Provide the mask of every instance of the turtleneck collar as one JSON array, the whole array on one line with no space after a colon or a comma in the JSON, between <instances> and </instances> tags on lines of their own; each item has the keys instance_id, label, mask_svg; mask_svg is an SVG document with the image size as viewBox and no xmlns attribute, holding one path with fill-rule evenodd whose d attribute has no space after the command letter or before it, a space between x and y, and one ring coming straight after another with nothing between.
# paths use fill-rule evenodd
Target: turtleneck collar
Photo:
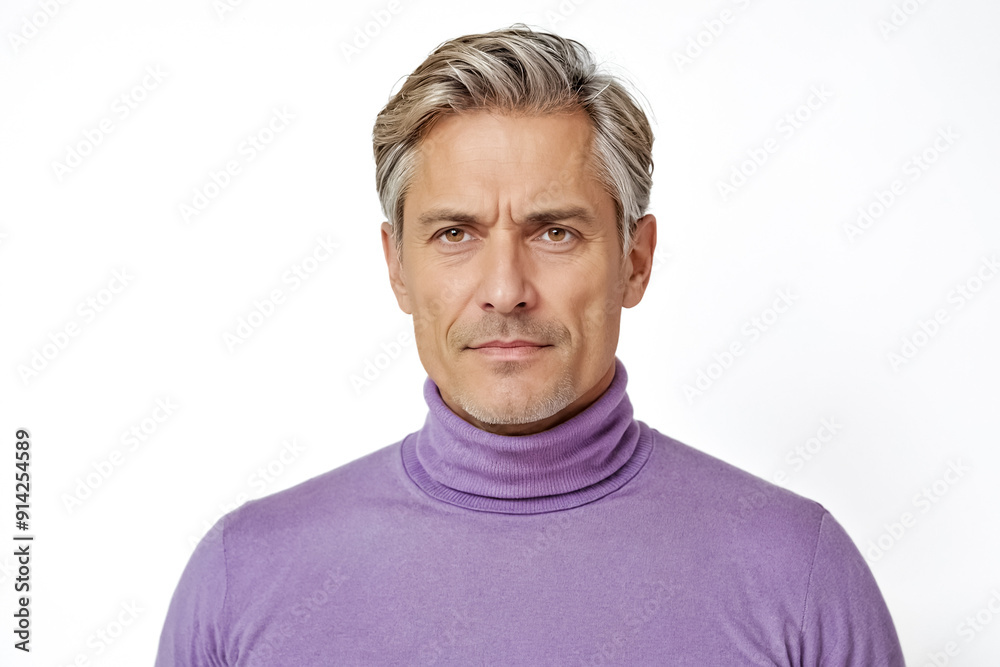
<instances>
[{"instance_id":1,"label":"turtleneck collar","mask_svg":"<svg viewBox=\"0 0 1000 667\"><path fill-rule=\"evenodd\" d=\"M412 480L429 495L444 502L474 510L514 514L529 514L561 510L591 502L616 490L629 481L645 463L652 448L652 439L648 428L633 418L633 410L626 393L627 376L623 363L615 356L615 375L608 389L592 404L570 419L542 432L518 436L497 435L478 428L458 416L443 402L436 384L428 377L424 384L424 394L429 410L424 426L404 439L401 447L404 467Z\"/></svg>"}]
</instances>

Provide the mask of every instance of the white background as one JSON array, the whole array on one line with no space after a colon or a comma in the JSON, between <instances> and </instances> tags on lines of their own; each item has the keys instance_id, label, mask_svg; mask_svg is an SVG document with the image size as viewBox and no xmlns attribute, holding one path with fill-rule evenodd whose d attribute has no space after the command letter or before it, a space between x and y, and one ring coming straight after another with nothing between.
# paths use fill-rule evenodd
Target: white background
<instances>
[{"instance_id":1,"label":"white background","mask_svg":"<svg viewBox=\"0 0 1000 667\"><path fill-rule=\"evenodd\" d=\"M896 622L909 664L922 665L954 641L948 665L988 665L1000 657L1000 607L998 447L1000 281L983 261L1000 259L997 192L1000 102L999 4L986 1L857 0L815 3L780 0L644 3L631 0L470 3L429 0L343 4L246 0L234 8L213 0L48 2L5 1L0 9L0 457L1 540L13 546L14 432L27 427L32 433L32 654L12 649L13 547L0 547L1 664L10 665L151 664L168 602L195 540L233 502L278 491L399 440L424 423L423 370L412 342L391 359L376 356L412 324L391 295L382 254L370 137L375 116L405 75L444 39L524 22L580 40L643 91L653 111L655 167L651 212L658 218L657 265L644 301L624 314L618 354L627 367L635 416L662 432L766 478L785 472L785 486L830 508L867 556ZM224 340L276 288L286 299L233 350ZM771 137L775 149L725 201L718 187ZM181 215L230 159L241 169L196 216ZM295 116L251 161L241 144L267 126L277 108ZM318 237L340 245L331 259L311 263ZM282 278L294 265L315 269L296 289ZM350 379L380 360L376 380L357 390ZM782 289L795 297L776 321L768 311ZM711 365L735 341L745 348L726 368ZM826 418L842 425L832 439L811 441ZM161 424L152 420L158 399L178 406ZM303 450L288 465L275 462L291 439ZM861 206L882 214L850 233ZM109 646L97 631L116 633L118 617L132 622ZM771 322L755 341L746 333L755 316ZM814 450L800 467L787 458L798 446ZM86 144L105 118L112 126L95 147ZM121 434L146 427L143 441L124 445ZM789 136L782 119L799 112L798 128ZM701 395L684 394L703 372ZM78 167L59 169L79 147ZM91 314L88 298L105 302ZM912 161L927 152L925 170Z\"/></svg>"}]
</instances>

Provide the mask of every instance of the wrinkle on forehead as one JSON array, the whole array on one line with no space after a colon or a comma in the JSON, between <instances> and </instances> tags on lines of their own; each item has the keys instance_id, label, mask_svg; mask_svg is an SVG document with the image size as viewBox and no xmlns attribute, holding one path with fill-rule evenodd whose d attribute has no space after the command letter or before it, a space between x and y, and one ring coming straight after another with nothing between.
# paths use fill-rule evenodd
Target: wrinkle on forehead
<instances>
[{"instance_id":1,"label":"wrinkle on forehead","mask_svg":"<svg viewBox=\"0 0 1000 667\"><path fill-rule=\"evenodd\" d=\"M419 189L424 199L450 195L465 198L477 196L466 191L454 192L456 181L469 188L495 192L500 189L527 202L527 208L549 208L564 205L563 199L578 199L582 196L593 197L595 188L607 194L595 168L593 145L595 134L590 117L581 108L569 112L542 116L524 114L514 115L481 110L449 114L439 119L419 143L418 158L408 195ZM537 173L537 178L525 178L521 170L509 168L511 164ZM561 144L553 151L552 138ZM473 186L480 179L484 187Z\"/></svg>"}]
</instances>

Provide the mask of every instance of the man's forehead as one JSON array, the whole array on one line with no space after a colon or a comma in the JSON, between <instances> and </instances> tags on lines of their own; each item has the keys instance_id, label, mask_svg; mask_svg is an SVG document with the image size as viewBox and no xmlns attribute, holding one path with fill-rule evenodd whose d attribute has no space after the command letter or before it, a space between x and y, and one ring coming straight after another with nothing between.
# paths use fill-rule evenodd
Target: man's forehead
<instances>
[{"instance_id":1,"label":"man's forehead","mask_svg":"<svg viewBox=\"0 0 1000 667\"><path fill-rule=\"evenodd\" d=\"M551 222L574 219L583 224L595 224L596 218L594 195L601 188L593 169L590 120L584 113L519 116L499 115L481 111L471 113L453 114L441 120L421 141L406 204L417 204L418 225L428 225L438 221L477 222L474 209L484 205L496 186L515 198L519 217L527 222Z\"/></svg>"},{"instance_id":2,"label":"man's forehead","mask_svg":"<svg viewBox=\"0 0 1000 667\"><path fill-rule=\"evenodd\" d=\"M592 153L593 127L589 117L582 111L542 114L513 114L487 110L450 113L440 118L422 137L415 148L420 162L444 163L465 159L488 158L502 150L506 157L514 159L546 159L577 168L588 164ZM555 154L549 149L558 145L559 151Z\"/></svg>"}]
</instances>

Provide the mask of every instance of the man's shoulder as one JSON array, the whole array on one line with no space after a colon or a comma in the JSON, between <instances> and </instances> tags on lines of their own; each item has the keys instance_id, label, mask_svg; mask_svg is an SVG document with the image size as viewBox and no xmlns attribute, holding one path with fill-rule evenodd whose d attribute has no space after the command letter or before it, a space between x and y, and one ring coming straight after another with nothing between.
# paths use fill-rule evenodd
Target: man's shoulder
<instances>
[{"instance_id":1,"label":"man's shoulder","mask_svg":"<svg viewBox=\"0 0 1000 667\"><path fill-rule=\"evenodd\" d=\"M650 428L654 444L653 462L661 497L672 505L684 507L693 515L705 521L725 524L728 530L743 529L738 532L756 533L762 536L780 532L787 536L793 531L807 540L817 535L821 521L828 511L822 504L777 485L721 459Z\"/></svg>"},{"instance_id":2,"label":"man's shoulder","mask_svg":"<svg viewBox=\"0 0 1000 667\"><path fill-rule=\"evenodd\" d=\"M246 502L225 517L225 531L232 537L253 535L260 539L262 532L274 532L278 533L300 531L310 524L321 523L328 526L362 508L374 497L383 497L387 488L399 482L394 473L400 457L399 451L402 440L373 451L281 491Z\"/></svg>"}]
</instances>

